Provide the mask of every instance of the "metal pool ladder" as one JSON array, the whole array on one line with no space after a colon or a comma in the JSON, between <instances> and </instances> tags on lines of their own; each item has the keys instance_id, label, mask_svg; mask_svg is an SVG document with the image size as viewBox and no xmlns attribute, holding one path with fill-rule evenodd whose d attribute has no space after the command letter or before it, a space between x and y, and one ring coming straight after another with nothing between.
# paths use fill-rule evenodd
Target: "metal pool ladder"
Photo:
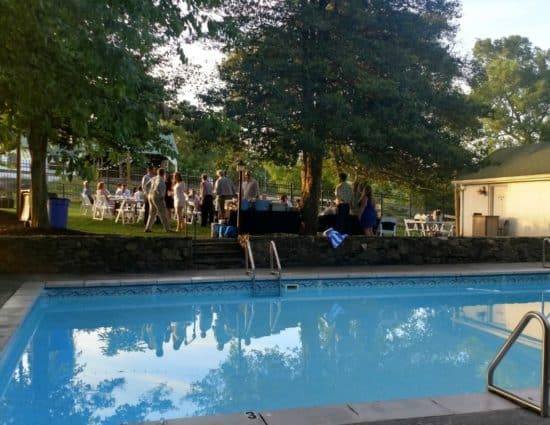
<instances>
[{"instance_id":1,"label":"metal pool ladder","mask_svg":"<svg viewBox=\"0 0 550 425\"><path fill-rule=\"evenodd\" d=\"M277 276L278 280L282 279L281 278L281 272L282 270L279 257L277 248L275 242L276 241L271 240L269 244L270 267L270 273Z\"/></svg>"},{"instance_id":2,"label":"metal pool ladder","mask_svg":"<svg viewBox=\"0 0 550 425\"><path fill-rule=\"evenodd\" d=\"M533 311L526 313L515 328L490 364L488 369L487 390L499 395L521 406L532 410L544 417L548 416L549 390L549 373L548 369L549 343L549 338L550 324L544 315L539 312ZM494 371L512 346L532 319L536 319L542 326L543 333L542 338L541 363L541 380L540 405L510 392L494 384Z\"/></svg>"},{"instance_id":3,"label":"metal pool ladder","mask_svg":"<svg viewBox=\"0 0 550 425\"><path fill-rule=\"evenodd\" d=\"M547 243L550 243L550 238L544 238L542 242L542 266L543 268L547 268L550 267L550 266L546 264L546 247Z\"/></svg>"},{"instance_id":4,"label":"metal pool ladder","mask_svg":"<svg viewBox=\"0 0 550 425\"><path fill-rule=\"evenodd\" d=\"M250 275L253 282L255 280L255 276L256 270L254 259L250 242L247 238L245 245L245 264L246 274Z\"/></svg>"}]
</instances>

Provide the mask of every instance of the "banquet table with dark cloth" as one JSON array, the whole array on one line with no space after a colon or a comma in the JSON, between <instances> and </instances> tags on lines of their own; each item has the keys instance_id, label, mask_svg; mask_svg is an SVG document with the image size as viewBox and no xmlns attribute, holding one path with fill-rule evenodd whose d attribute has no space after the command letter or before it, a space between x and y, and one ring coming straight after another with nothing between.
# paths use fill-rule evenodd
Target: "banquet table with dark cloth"
<instances>
[{"instance_id":1,"label":"banquet table with dark cloth","mask_svg":"<svg viewBox=\"0 0 550 425\"><path fill-rule=\"evenodd\" d=\"M298 234L300 229L301 219L299 211L258 211L250 209L241 211L241 233L255 235L259 234L284 233ZM237 211L230 211L230 217L229 224L235 226L237 221Z\"/></svg>"},{"instance_id":2,"label":"banquet table with dark cloth","mask_svg":"<svg viewBox=\"0 0 550 425\"><path fill-rule=\"evenodd\" d=\"M336 229L336 215L332 214L325 215L320 215L318 218L318 231L322 232L326 230L331 227ZM357 215L349 215L347 224L348 230L348 234L355 235L363 235L364 232L360 225Z\"/></svg>"}]
</instances>

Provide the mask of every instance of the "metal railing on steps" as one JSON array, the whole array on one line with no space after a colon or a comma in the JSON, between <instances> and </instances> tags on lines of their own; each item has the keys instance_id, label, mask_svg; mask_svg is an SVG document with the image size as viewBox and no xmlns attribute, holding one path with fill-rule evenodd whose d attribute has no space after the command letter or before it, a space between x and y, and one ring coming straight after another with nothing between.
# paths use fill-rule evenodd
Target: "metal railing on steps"
<instances>
[{"instance_id":1,"label":"metal railing on steps","mask_svg":"<svg viewBox=\"0 0 550 425\"><path fill-rule=\"evenodd\" d=\"M490 364L488 369L487 386L488 391L495 393L521 406L532 410L544 417L548 416L549 388L548 356L549 354L549 338L550 325L546 318L541 312L531 311L526 313L515 328ZM509 391L494 384L494 371L527 326L534 318L542 325L541 369L541 377L540 404L519 396Z\"/></svg>"},{"instance_id":2,"label":"metal railing on steps","mask_svg":"<svg viewBox=\"0 0 550 425\"><path fill-rule=\"evenodd\" d=\"M247 239L245 243L245 269L247 274L251 276L252 281L254 281L255 280L256 270L254 259L250 242L251 241Z\"/></svg>"},{"instance_id":3,"label":"metal railing on steps","mask_svg":"<svg viewBox=\"0 0 550 425\"><path fill-rule=\"evenodd\" d=\"M242 243L245 253L245 270L247 275L251 276L252 284L252 295L257 296L257 289L264 289L274 286L272 284L268 283L261 288L258 288L258 285L256 281L256 268L251 244L249 239L245 238ZM282 269L278 252L275 241L270 241L268 246L269 252L270 270L270 274L275 275L277 280L276 288L279 296L283 295L282 294L281 281Z\"/></svg>"},{"instance_id":4,"label":"metal railing on steps","mask_svg":"<svg viewBox=\"0 0 550 425\"><path fill-rule=\"evenodd\" d=\"M276 275L279 280L281 279L281 274L282 270L279 256L275 241L271 240L269 244L270 269L270 273L274 275Z\"/></svg>"}]
</instances>

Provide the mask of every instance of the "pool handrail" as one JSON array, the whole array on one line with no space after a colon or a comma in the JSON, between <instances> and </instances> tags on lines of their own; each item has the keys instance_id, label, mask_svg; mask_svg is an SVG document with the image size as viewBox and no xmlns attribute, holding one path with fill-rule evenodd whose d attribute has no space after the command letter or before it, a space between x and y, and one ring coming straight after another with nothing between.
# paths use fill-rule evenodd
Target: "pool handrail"
<instances>
[{"instance_id":1,"label":"pool handrail","mask_svg":"<svg viewBox=\"0 0 550 425\"><path fill-rule=\"evenodd\" d=\"M543 238L542 245L542 266L543 268L547 268L550 267L550 265L547 265L546 262L546 244L549 243L550 243L550 238Z\"/></svg>"},{"instance_id":2,"label":"pool handrail","mask_svg":"<svg viewBox=\"0 0 550 425\"><path fill-rule=\"evenodd\" d=\"M245 243L245 266L246 274L250 275L252 280L255 280L255 275L256 269L254 259L250 242L251 241L247 239Z\"/></svg>"},{"instance_id":3,"label":"pool handrail","mask_svg":"<svg viewBox=\"0 0 550 425\"><path fill-rule=\"evenodd\" d=\"M548 381L549 377L548 365L549 347L549 339L550 325L547 319L542 313L535 311L530 311L525 314L505 342L488 367L487 378L487 387L488 391L499 395L521 406L532 410L538 413L543 417L547 417L549 408L548 404L549 400L549 385ZM532 319L538 320L542 327L541 371L541 382L540 405L539 405L499 387L494 384L494 372L496 368L512 346Z\"/></svg>"},{"instance_id":4,"label":"pool handrail","mask_svg":"<svg viewBox=\"0 0 550 425\"><path fill-rule=\"evenodd\" d=\"M271 240L269 244L270 269L270 273L273 275L276 275L279 280L281 279L281 274L282 270L279 256L275 241ZM276 265L276 270L274 266L274 265Z\"/></svg>"}]
</instances>

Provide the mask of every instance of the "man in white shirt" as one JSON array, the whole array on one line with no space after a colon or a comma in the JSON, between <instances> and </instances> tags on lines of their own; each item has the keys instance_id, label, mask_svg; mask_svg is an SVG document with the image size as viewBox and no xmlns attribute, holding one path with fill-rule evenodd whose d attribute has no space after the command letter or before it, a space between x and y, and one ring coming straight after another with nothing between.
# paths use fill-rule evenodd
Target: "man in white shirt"
<instances>
[{"instance_id":1,"label":"man in white shirt","mask_svg":"<svg viewBox=\"0 0 550 425\"><path fill-rule=\"evenodd\" d=\"M150 213L145 226L145 232L150 232L153 224L158 216L166 232L171 232L165 203L166 187L164 175L165 175L165 171L162 167L157 170L157 176L151 178L148 184L149 189L148 194L148 201L150 205Z\"/></svg>"},{"instance_id":2,"label":"man in white shirt","mask_svg":"<svg viewBox=\"0 0 550 425\"><path fill-rule=\"evenodd\" d=\"M116 196L122 196L123 194L123 186L120 182L118 185L117 183L117 187L114 194Z\"/></svg>"},{"instance_id":3,"label":"man in white shirt","mask_svg":"<svg viewBox=\"0 0 550 425\"><path fill-rule=\"evenodd\" d=\"M132 194L130 190L128 189L126 184L122 184L122 195L124 198L128 198L132 197Z\"/></svg>"},{"instance_id":4,"label":"man in white shirt","mask_svg":"<svg viewBox=\"0 0 550 425\"><path fill-rule=\"evenodd\" d=\"M230 199L235 195L235 188L232 181L226 177L223 170L218 170L217 173L218 178L215 183L214 187L214 191L216 195L216 206L218 214L218 219L222 219L226 218L225 213L225 200Z\"/></svg>"},{"instance_id":5,"label":"man in white shirt","mask_svg":"<svg viewBox=\"0 0 550 425\"><path fill-rule=\"evenodd\" d=\"M351 185L347 181L347 173L340 173L339 175L340 183L335 187L336 215L336 229L341 233L348 233L348 226L351 201L352 203L353 191Z\"/></svg>"},{"instance_id":6,"label":"man in white shirt","mask_svg":"<svg viewBox=\"0 0 550 425\"><path fill-rule=\"evenodd\" d=\"M151 188L151 180L155 175L155 171L154 167L150 165L147 168L146 174L143 177L141 181L141 187L143 191L144 195L144 223L147 223L148 220L150 207L148 199L148 195Z\"/></svg>"},{"instance_id":7,"label":"man in white shirt","mask_svg":"<svg viewBox=\"0 0 550 425\"><path fill-rule=\"evenodd\" d=\"M247 170L244 176L242 184L242 198L249 201L257 199L260 196L258 182L252 178L251 171Z\"/></svg>"}]
</instances>

